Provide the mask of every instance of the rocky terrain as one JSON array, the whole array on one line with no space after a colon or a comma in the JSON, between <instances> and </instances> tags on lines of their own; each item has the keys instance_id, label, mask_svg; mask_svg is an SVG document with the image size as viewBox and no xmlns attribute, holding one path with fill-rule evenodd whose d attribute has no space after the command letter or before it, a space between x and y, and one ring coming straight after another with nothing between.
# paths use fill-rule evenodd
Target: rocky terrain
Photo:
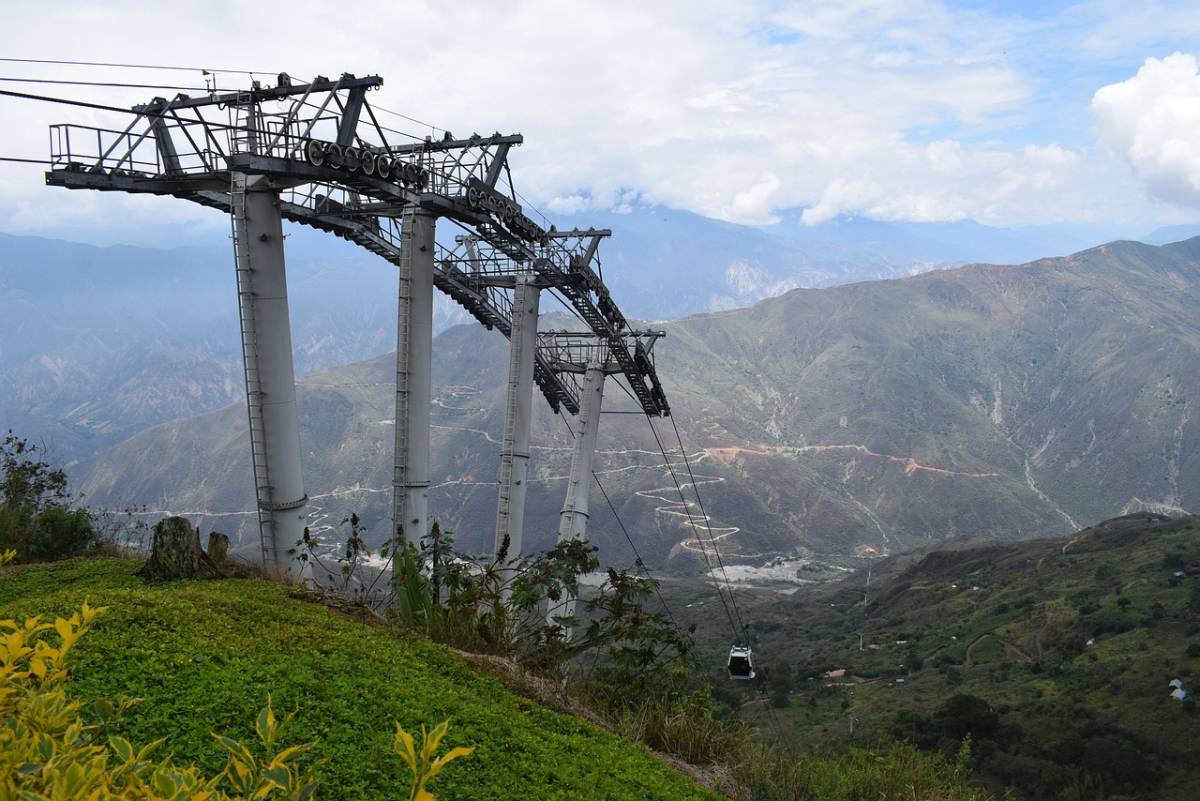
<instances>
[{"instance_id":1,"label":"rocky terrain","mask_svg":"<svg viewBox=\"0 0 1200 801\"><path fill-rule=\"evenodd\" d=\"M893 552L965 534L1002 540L1061 534L1124 512L1148 509L1170 512L1198 508L1200 457L1193 420L1200 356L1200 239L1159 247L1120 241L1069 256L1014 266L974 266L895 280L790 292L747 309L696 315L668 323L656 355L711 526L727 559L755 564L775 553L850 555ZM81 468L85 490L95 503L205 514L207 522L246 536L251 504L244 410L236 405L196 418L171 422L136 436ZM306 478L315 506L314 527L333 525L354 508L380 538L390 485L393 358L388 356L308 376L299 386ZM492 538L505 345L501 336L457 326L435 343L434 515L471 548L485 548ZM596 471L646 559L682 567L702 564L687 514L644 417L614 413L604 418ZM538 402L526 543L533 548L553 542L567 465L568 428ZM602 498L595 491L592 533L605 549L628 548ZM606 411L630 411L629 399L610 381ZM669 452L676 447L671 421L657 421L657 434ZM687 467L676 453L671 467L691 499Z\"/></svg>"}]
</instances>

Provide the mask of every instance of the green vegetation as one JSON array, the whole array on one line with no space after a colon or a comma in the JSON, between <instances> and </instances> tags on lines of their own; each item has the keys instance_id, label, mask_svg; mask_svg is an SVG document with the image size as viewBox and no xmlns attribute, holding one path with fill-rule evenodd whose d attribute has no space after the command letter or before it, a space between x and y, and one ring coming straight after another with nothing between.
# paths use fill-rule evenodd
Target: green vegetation
<instances>
[{"instance_id":1,"label":"green vegetation","mask_svg":"<svg viewBox=\"0 0 1200 801\"><path fill-rule=\"evenodd\" d=\"M1178 491L1180 507L1200 510L1200 461L1193 457L1191 404L1200 394L1200 335L1192 322L1200 315L1200 238L1159 248L1123 242L1029 265L936 271L906 279L791 292L753 307L665 322L660 350L662 377L687 447L707 450L693 461L713 525L740 529L721 543L726 554L807 553L833 565L867 545L894 553L958 535L1013 540L1070 533L1064 512L1078 520L1099 520ZM237 433L246 427L241 404L146 430L90 462L81 486L98 504L120 508L148 498L170 498L174 509L254 509L249 455ZM321 457L306 464L308 482L320 487L389 487L393 465L380 422L392 404L395 357L384 356L301 378L297 386L302 440ZM441 333L434 343L434 473L440 480L493 475L502 422L508 346L503 336L464 326ZM702 571L700 553L677 546L693 534L683 519L660 511L664 475L656 444L643 419L635 415L605 415L604 483L647 565ZM539 444L528 487L527 550L552 547L562 484L540 479L567 474L572 439L555 415L537 415L532 441ZM495 499L468 484L444 490L466 550L491 550ZM354 510L363 518L372 548L391 535L390 510L385 492L321 499L322 513L336 520ZM607 562L630 553L619 528L601 501L593 511L588 535ZM605 411L635 409L622 393L610 393ZM802 576L825 580L835 572L827 570ZM228 518L211 518L203 526L226 525Z\"/></svg>"},{"instance_id":2,"label":"green vegetation","mask_svg":"<svg viewBox=\"0 0 1200 801\"><path fill-rule=\"evenodd\" d=\"M742 593L738 598L748 619L772 622L758 629L769 700L786 691L787 703L774 703L778 727L764 719L765 701L726 692L722 698L758 729L762 738L839 748L854 744L881 749L898 740L952 759L966 736L971 736L973 774L997 793L1009 786L1023 799L1148 799L1178 801L1200 797L1200 769L1192 759L1198 747L1195 703L1170 698L1168 682L1178 678L1189 692L1200 687L1200 518L1174 520L1137 515L1110 521L1067 538L1007 544L981 543L896 557L875 565L866 606L865 573L782 600L778 595ZM699 648L711 654L721 645L720 633L701 627ZM822 674L837 667L847 670L844 678L824 679Z\"/></svg>"},{"instance_id":3,"label":"green vegetation","mask_svg":"<svg viewBox=\"0 0 1200 801\"><path fill-rule=\"evenodd\" d=\"M98 546L100 539L93 517L86 509L73 507L73 499L68 490L65 472L46 461L37 445L18 437L9 431L0 442L0 549L14 549L18 561L26 562L59 559L83 553Z\"/></svg>"},{"instance_id":4,"label":"green vegetation","mask_svg":"<svg viewBox=\"0 0 1200 801\"><path fill-rule=\"evenodd\" d=\"M109 724L118 709L107 702L96 702L97 722L84 721L82 702L67 697L65 686L69 673L68 655L105 610L84 603L78 611L49 623L35 617L22 620L0 620L0 759L0 798L54 801L284 801L307 801L316 789L312 766L302 770L295 763L311 748L311 744L283 747L279 737L292 716L280 722L269 703L257 716L255 728L266 754L258 756L242 743L214 734L228 755L225 769L211 778L204 777L194 766L177 766L169 756L159 756L161 740L139 747L118 736L110 736ZM0 566L11 559L12 551L0 553ZM122 702L121 711L127 710L132 702Z\"/></svg>"},{"instance_id":5,"label":"green vegetation","mask_svg":"<svg viewBox=\"0 0 1200 801\"><path fill-rule=\"evenodd\" d=\"M878 750L855 748L817 758L777 759L767 752L750 763L753 770L743 777L753 801L766 801L803 799L809 801L909 801L914 798L929 801L985 801L990 797L966 782L969 745L965 743L952 760L939 755L927 755L904 743L895 743L886 748Z\"/></svg>"},{"instance_id":6,"label":"green vegetation","mask_svg":"<svg viewBox=\"0 0 1200 801\"><path fill-rule=\"evenodd\" d=\"M667 767L643 747L573 716L558 713L517 696L427 639L373 623L352 621L282 585L249 579L147 584L135 576L137 561L101 558L12 567L0 571L0 617L69 613L85 601L109 607L72 651L69 694L89 710L140 698L120 715L106 714L106 733L140 745L164 737L174 765L195 765L198 776L222 775L233 753L210 735L215 730L229 736L229 743L254 741L261 700L270 693L278 709L299 709L289 726L288 742L315 743L307 756L317 765L318 798L411 798L410 773L428 778L438 757L414 744L412 754L394 724L415 732L423 721L449 720L453 748L475 747L473 755L437 777L439 799L539 798L696 799L717 797ZM704 692L673 701L649 698L620 707L617 731L708 765L720 761L739 788L733 796L751 801L910 799L914 792L931 801L966 801L984 796L967 785L961 760L926 755L911 746L793 758L785 752L753 746L740 722L724 718ZM429 744L441 740L441 729L427 734Z\"/></svg>"},{"instance_id":7,"label":"green vegetation","mask_svg":"<svg viewBox=\"0 0 1200 801\"><path fill-rule=\"evenodd\" d=\"M475 746L474 755L438 776L438 795L455 801L506 797L640 799L697 799L713 797L637 746L582 720L550 710L509 693L499 681L474 670L440 646L378 626L347 620L324 607L293 596L286 586L254 580L191 582L152 586L135 577L136 561L105 559L6 568L0 579L0 618L69 613L85 600L110 609L74 651L69 692L86 704L100 697L143 699L112 725L114 733L138 744L166 736L179 764L194 763L209 776L223 769L227 755L209 734L215 730L242 741L254 737L252 722L269 692L279 708L300 708L290 730L293 741L316 743L311 754L324 762L319 772L322 799L399 798L409 791L408 770L394 752L394 720L411 732L427 721L450 720L453 744Z\"/></svg>"}]
</instances>

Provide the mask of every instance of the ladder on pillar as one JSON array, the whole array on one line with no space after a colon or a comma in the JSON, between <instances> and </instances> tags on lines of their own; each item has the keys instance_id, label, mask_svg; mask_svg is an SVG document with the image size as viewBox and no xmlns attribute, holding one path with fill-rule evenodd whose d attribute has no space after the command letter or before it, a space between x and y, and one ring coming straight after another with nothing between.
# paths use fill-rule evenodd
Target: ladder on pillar
<instances>
[{"instance_id":1,"label":"ladder on pillar","mask_svg":"<svg viewBox=\"0 0 1200 801\"><path fill-rule=\"evenodd\" d=\"M258 143L259 123L252 93L244 92L239 92L236 100L230 110L230 119L232 127L230 134L230 141L231 153L256 153Z\"/></svg>"},{"instance_id":2,"label":"ladder on pillar","mask_svg":"<svg viewBox=\"0 0 1200 801\"><path fill-rule=\"evenodd\" d=\"M264 565L271 565L275 558L275 547L271 513L272 493L269 477L262 406L263 399L258 352L258 337L254 314L253 268L251 263L249 246L242 241L239 231L246 228L246 175L234 173L231 179L231 223L241 334L242 349L251 445L252 462L256 492L256 506L260 532L260 540Z\"/></svg>"},{"instance_id":3,"label":"ladder on pillar","mask_svg":"<svg viewBox=\"0 0 1200 801\"><path fill-rule=\"evenodd\" d=\"M399 272L398 301L398 320L396 383L396 418L394 422L393 527L391 538L394 549L401 544L400 532L412 510L407 509L408 493L408 418L411 398L410 382L409 343L412 335L411 314L413 257L411 234L409 239L404 239ZM413 224L410 216L414 212L408 211L403 225L405 231L411 232ZM405 531L404 538L410 537L410 532Z\"/></svg>"}]
</instances>

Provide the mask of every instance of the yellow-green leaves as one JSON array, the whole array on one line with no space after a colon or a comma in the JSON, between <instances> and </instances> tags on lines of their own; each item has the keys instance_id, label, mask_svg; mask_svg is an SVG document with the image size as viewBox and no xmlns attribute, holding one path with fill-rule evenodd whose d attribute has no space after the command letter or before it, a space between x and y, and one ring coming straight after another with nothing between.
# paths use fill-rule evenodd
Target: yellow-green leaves
<instances>
[{"instance_id":1,"label":"yellow-green leaves","mask_svg":"<svg viewBox=\"0 0 1200 801\"><path fill-rule=\"evenodd\" d=\"M223 751L227 760L222 772L212 777L193 766L174 764L162 740L140 746L118 735L121 715L134 701L111 702L96 698L85 707L66 693L68 658L104 610L84 603L73 614L55 619L0 620L0 801L273 801L313 801L319 789L315 771L325 762L312 760L316 743L289 744L288 731L298 712L278 715L271 696L253 719L256 741L247 743L215 733L212 747ZM473 748L451 748L439 756L449 728L446 721L429 731L422 727L418 742L397 725L394 750L405 760L412 778L411 801L435 801L427 786L451 761L471 753Z\"/></svg>"},{"instance_id":2,"label":"yellow-green leaves","mask_svg":"<svg viewBox=\"0 0 1200 801\"><path fill-rule=\"evenodd\" d=\"M421 747L418 751L413 737L404 730L397 721L394 742L394 750L405 762L413 776L412 790L409 797L410 801L435 801L434 796L426 790L426 784L434 778L450 762L459 757L469 755L474 751L474 747L455 747L439 758L434 756L448 730L449 720L441 722L431 733L423 725L421 731Z\"/></svg>"},{"instance_id":3,"label":"yellow-green leaves","mask_svg":"<svg viewBox=\"0 0 1200 801\"><path fill-rule=\"evenodd\" d=\"M312 797L316 790L315 765L303 770L294 764L297 758L313 748L315 743L299 744L276 752L275 743L295 716L296 710L280 721L275 714L271 698L268 694L267 704L258 714L255 724L256 732L266 751L265 758L259 759L243 744L230 738L214 734L215 739L227 753L227 763L223 776L239 797L256 801L260 799L278 799L282 801L303 801Z\"/></svg>"},{"instance_id":4,"label":"yellow-green leaves","mask_svg":"<svg viewBox=\"0 0 1200 801\"><path fill-rule=\"evenodd\" d=\"M117 707L107 702L92 705L100 723L93 726L82 721L82 704L69 699L65 690L66 656L104 610L84 603L79 611L48 624L35 617L24 621L0 620L0 801L135 801L311 801L317 788L313 765L302 770L294 762L313 747L312 743L276 750L276 743L295 713L278 720L269 698L255 725L266 752L261 760L235 739L216 737L228 756L226 770L209 780L194 767L178 767L168 758L153 757L162 740L138 748L122 737L103 738L104 728L117 715ZM120 709L126 710L133 702L122 702Z\"/></svg>"}]
</instances>

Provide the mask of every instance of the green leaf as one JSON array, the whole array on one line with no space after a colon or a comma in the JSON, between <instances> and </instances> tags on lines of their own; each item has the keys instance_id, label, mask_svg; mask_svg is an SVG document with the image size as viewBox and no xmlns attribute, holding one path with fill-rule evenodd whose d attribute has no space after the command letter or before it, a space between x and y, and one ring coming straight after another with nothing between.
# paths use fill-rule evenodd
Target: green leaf
<instances>
[{"instance_id":1,"label":"green leaf","mask_svg":"<svg viewBox=\"0 0 1200 801\"><path fill-rule=\"evenodd\" d=\"M114 737L109 740L110 748L116 755L121 762L126 763L132 761L134 757L134 749L131 743L123 738L118 737Z\"/></svg>"}]
</instances>

